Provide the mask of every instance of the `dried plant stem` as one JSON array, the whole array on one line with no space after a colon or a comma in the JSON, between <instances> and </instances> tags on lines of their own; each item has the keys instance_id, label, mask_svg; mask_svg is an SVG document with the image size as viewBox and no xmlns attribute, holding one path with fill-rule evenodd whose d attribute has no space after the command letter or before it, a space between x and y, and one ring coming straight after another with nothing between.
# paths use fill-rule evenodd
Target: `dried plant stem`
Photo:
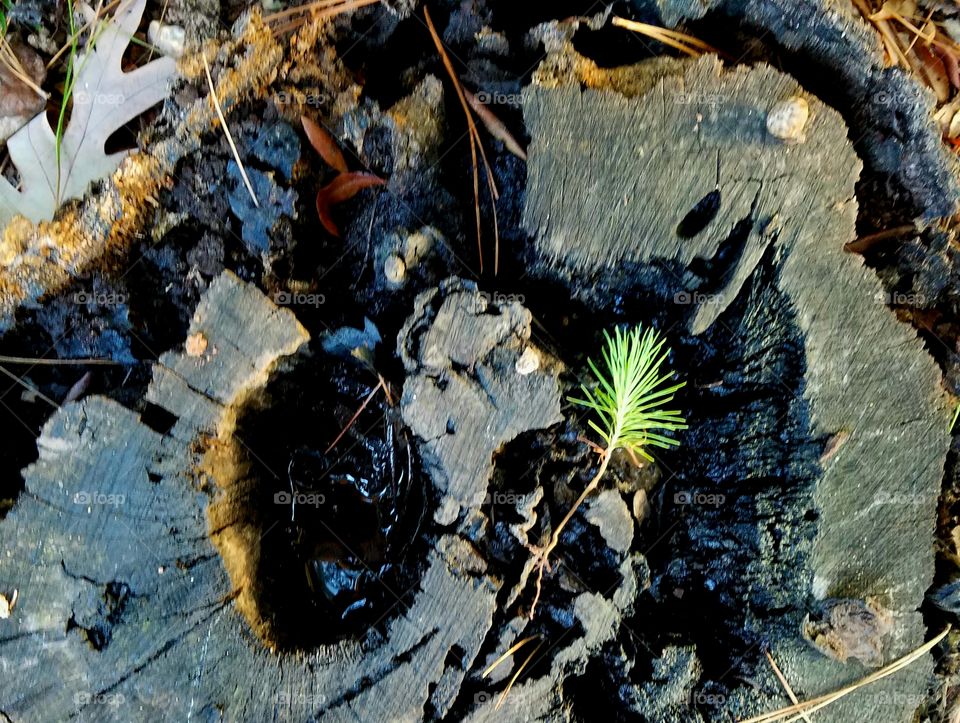
<instances>
[{"instance_id":1,"label":"dried plant stem","mask_svg":"<svg viewBox=\"0 0 960 723\"><path fill-rule=\"evenodd\" d=\"M39 96L46 99L49 95L44 91L30 78L16 54L5 37L0 37L0 64L3 64L18 81L32 90Z\"/></svg>"},{"instance_id":2,"label":"dried plant stem","mask_svg":"<svg viewBox=\"0 0 960 723\"><path fill-rule=\"evenodd\" d=\"M482 678L486 678L502 663L514 653L529 642L538 638L538 636L534 635L522 639L514 644L491 664L481 675Z\"/></svg>"},{"instance_id":3,"label":"dried plant stem","mask_svg":"<svg viewBox=\"0 0 960 723\"><path fill-rule=\"evenodd\" d=\"M46 66L49 71L60 59L64 54L68 52L84 33L91 29L101 16L115 8L120 9L120 4L129 4L133 0L113 0L112 2L96 10L94 17L81 26L68 36L66 42L50 60ZM95 34L91 32L91 36Z\"/></svg>"},{"instance_id":4,"label":"dried plant stem","mask_svg":"<svg viewBox=\"0 0 960 723\"><path fill-rule=\"evenodd\" d=\"M534 559L537 566L537 574L534 598L529 613L529 618L533 619L541 592L544 569L548 566L549 555L558 545L561 532L579 508L587 498L596 488L607 469L611 455L611 451L606 449L601 452L601 462L597 473L591 480L567 513L553 531L547 544L541 548L536 549Z\"/></svg>"},{"instance_id":5,"label":"dried plant stem","mask_svg":"<svg viewBox=\"0 0 960 723\"><path fill-rule=\"evenodd\" d=\"M0 373L9 378L19 385L23 387L36 396L49 404L55 409L59 409L60 405L56 402L45 395L34 386L22 378L14 374L1 365L0 367Z\"/></svg>"},{"instance_id":6,"label":"dried plant stem","mask_svg":"<svg viewBox=\"0 0 960 723\"><path fill-rule=\"evenodd\" d=\"M255 207L259 208L259 203L240 157L226 121L215 88L205 54L200 52L214 107L223 129L228 143L238 167L245 185L251 197Z\"/></svg>"}]
</instances>

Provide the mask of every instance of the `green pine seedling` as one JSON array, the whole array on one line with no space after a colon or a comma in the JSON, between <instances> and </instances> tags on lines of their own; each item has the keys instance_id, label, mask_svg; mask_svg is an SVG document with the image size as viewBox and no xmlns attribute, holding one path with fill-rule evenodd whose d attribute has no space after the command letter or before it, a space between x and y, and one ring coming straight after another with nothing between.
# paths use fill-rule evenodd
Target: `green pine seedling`
<instances>
[{"instance_id":1,"label":"green pine seedling","mask_svg":"<svg viewBox=\"0 0 960 723\"><path fill-rule=\"evenodd\" d=\"M602 351L602 364L598 366L592 359L587 362L596 382L596 389L581 384L582 398L568 398L571 403L591 409L595 414L588 424L605 442L600 451L601 460L598 471L566 515L556 527L545 546L534 550L538 571L536 593L530 612L533 616L540 593L542 577L550 554L557 545L562 530L583 502L596 488L606 471L612 455L618 448L653 461L647 449L651 447L667 448L678 445L679 441L663 433L686 429L686 421L677 410L664 409L673 399L673 394L686 383L667 385L674 375L671 370L663 371L670 349L664 350L665 340L653 329L643 330L638 326L626 331L616 328L612 336L604 331L605 345Z\"/></svg>"}]
</instances>

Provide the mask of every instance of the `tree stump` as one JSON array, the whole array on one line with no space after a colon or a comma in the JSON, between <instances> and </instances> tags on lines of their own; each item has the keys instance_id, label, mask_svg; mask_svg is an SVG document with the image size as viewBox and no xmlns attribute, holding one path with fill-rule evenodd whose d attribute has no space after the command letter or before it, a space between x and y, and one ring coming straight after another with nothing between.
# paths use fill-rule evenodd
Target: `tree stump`
<instances>
[{"instance_id":1,"label":"tree stump","mask_svg":"<svg viewBox=\"0 0 960 723\"><path fill-rule=\"evenodd\" d=\"M142 415L101 396L67 404L46 423L17 504L1 523L0 712L10 721L586 720L601 716L683 722L747 718L790 702L764 655L768 651L800 698L813 697L847 685L920 644L928 632L918 611L933 578L933 532L950 417L938 370L911 329L895 320L876 275L842 247L854 238L861 156L880 166L893 152L887 138L859 156L841 114L769 65L725 67L715 58L655 60L610 70L589 65L573 50L572 33L553 23L536 29L548 54L523 94L523 116L531 141L520 225L528 235L521 294L513 295L453 276L410 292L399 335L384 342L403 382L398 400L384 380L364 386L376 329L343 329L313 340L301 320L228 271L215 279L198 306L181 350L165 353L154 367ZM585 417L565 404L605 328L622 323L657 327L671 340L671 364L688 383L676 399L690 423L678 447L641 469L616 456L602 487L572 519L556 551L537 614L530 617L529 549L548 534L596 468ZM911 721L933 665L926 659L815 714L836 722ZM843 18L825 10L746 2L660 2L666 18L698 16L707 6L771 29L779 42L799 53L803 44L782 19L815 16L831 29L828 59L853 43L864 54L864 35L842 36ZM912 98L902 154L932 179L902 201L928 218L946 212L954 190ZM0 303L0 328L12 323L17 305L58 287L115 235L107 222L63 268L24 262L4 282L16 290ZM441 84L429 79L406 102L425 118L441 107ZM793 128L771 132L771 115L805 107L808 116ZM440 145L440 122L418 130L424 143ZM414 189L420 167L410 162L397 186ZM851 97L868 92L864 77L844 76ZM154 161L168 170L190 143ZM335 449L355 467L343 470L327 453ZM254 85L280 60L258 63ZM878 135L895 124L892 114L875 121ZM910 89L906 80L884 75L890 89ZM396 141L418 146L412 129ZM33 259L36 233L21 254Z\"/></svg>"}]
</instances>

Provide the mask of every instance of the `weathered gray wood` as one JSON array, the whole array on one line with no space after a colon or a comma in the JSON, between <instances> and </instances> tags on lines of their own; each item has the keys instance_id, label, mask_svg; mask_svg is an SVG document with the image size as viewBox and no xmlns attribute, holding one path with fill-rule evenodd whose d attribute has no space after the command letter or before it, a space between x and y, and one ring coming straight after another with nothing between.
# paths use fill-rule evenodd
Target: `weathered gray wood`
<instances>
[{"instance_id":1,"label":"weathered gray wood","mask_svg":"<svg viewBox=\"0 0 960 723\"><path fill-rule=\"evenodd\" d=\"M828 99L848 120L853 141L868 167L879 176L889 176L887 187L896 200L899 212L915 214L926 224L957 213L960 188L956 155L945 151L940 133L932 116L936 101L932 92L923 86L915 74L885 64L880 34L862 18L854 4L827 0L655 0L666 24L671 27L685 20L700 18L709 12L720 21L732 21L745 27L766 46L774 49L788 71L795 73L811 92ZM880 223L887 223L888 208L875 209Z\"/></svg>"},{"instance_id":2,"label":"weathered gray wood","mask_svg":"<svg viewBox=\"0 0 960 723\"><path fill-rule=\"evenodd\" d=\"M244 577L243 561L257 554L259 536L240 507L246 480L241 469L199 487L194 478L200 449L228 446L237 405L261 389L280 358L294 354L309 338L290 311L278 309L254 288L226 273L210 286L191 323L189 352L163 355L147 397L179 417L168 436L150 430L133 412L98 396L67 406L47 423L40 441L41 459L25 471L27 489L1 525L0 590L20 592L11 618L0 621L0 710L13 720L255 720L415 720L427 709L441 716L451 707L491 627L500 585L467 537L445 533L436 539L411 607L396 612L386 635L322 646L307 653L274 653L257 637L256 605L245 604L251 580ZM466 432L480 415L500 431L496 437L476 433L473 478L462 489L485 490L492 453L500 443L526 430L559 420L556 365L522 376L514 367L529 336L529 314L518 305L497 317L469 312L476 321L471 334L460 335L464 299L479 300L477 292L458 291L434 319L427 298L407 328L417 332L400 343L405 350L418 348L431 365L419 361L405 396L405 408L429 429L425 396L410 391L435 382L427 373L450 373L451 359L470 364L476 375L446 389L473 389L475 405L445 403L444 414ZM613 632L609 601L578 602L579 615L606 640ZM566 665L582 670L588 650L580 640ZM434 470L437 485L462 472L438 465ZM478 514L483 495L464 502L470 517ZM446 448L433 448L441 465L453 460ZM635 559L624 584L636 590ZM619 611L633 599L623 593ZM510 408L529 412L512 419Z\"/></svg>"},{"instance_id":3,"label":"weathered gray wood","mask_svg":"<svg viewBox=\"0 0 960 723\"><path fill-rule=\"evenodd\" d=\"M805 94L793 79L769 67L723 69L715 58L703 57L679 73L663 68L660 80L633 99L611 91L529 87L524 108L532 140L524 221L555 273L570 275L584 296L602 304L605 291L628 288L652 261L675 270L675 287L699 305L688 317L692 334L708 331L740 295L747 306L772 302L751 281L765 252L776 270L775 285L788 301L803 341L803 399L809 407L811 439L849 433L844 444L824 463L813 488L819 533L810 551L805 592L813 598L880 596L897 617L885 651L887 661L920 643L926 631L917 610L932 579L934 515L948 442L948 415L937 368L912 330L898 322L882 303L882 285L859 259L843 252L843 244L853 238L856 209L854 186L860 167L839 114ZM791 682L807 695L822 693L862 676L864 669L827 659L801 641L799 624L791 614L782 616L791 631L774 649ZM695 258L712 259L740 221L751 224L742 252L718 289L703 290L685 269ZM766 114L777 101L803 95L812 108L804 143L788 146L769 134L765 128ZM841 721L910 720L910 697L899 708L866 697L835 706L823 719ZM680 238L675 231L682 217L716 185L718 156L722 199L717 216L693 238ZM758 352L785 340L756 313L734 332ZM756 563L757 582L774 585L786 560L775 547ZM930 660L886 683L890 690L920 692ZM776 441L754 461L749 477L779 476ZM766 527L779 502L757 498L754 511L759 539L769 539ZM745 450L755 446L749 407L731 434L746 436ZM747 366L739 373L758 384L765 376L775 383L775 370ZM776 707L775 699L760 704L756 693L744 692L744 711ZM802 611L805 595L783 591L781 603ZM711 434L692 438L720 445L726 432L714 421ZM782 545L794 555L806 546L800 539ZM604 287L591 290L590 280L599 278Z\"/></svg>"},{"instance_id":4,"label":"weathered gray wood","mask_svg":"<svg viewBox=\"0 0 960 723\"><path fill-rule=\"evenodd\" d=\"M517 371L518 360L530 344L531 313L514 301L500 306L496 314L488 312L488 300L472 285L448 279L441 291L428 291L418 297L415 311L400 333L398 350L408 374L401 403L405 421L424 442L422 448L426 462L439 472L433 476L448 501L443 514L456 517L459 508L478 508L486 493L495 451L525 430L548 427L560 421L559 365L540 352L541 367L528 375Z\"/></svg>"}]
</instances>

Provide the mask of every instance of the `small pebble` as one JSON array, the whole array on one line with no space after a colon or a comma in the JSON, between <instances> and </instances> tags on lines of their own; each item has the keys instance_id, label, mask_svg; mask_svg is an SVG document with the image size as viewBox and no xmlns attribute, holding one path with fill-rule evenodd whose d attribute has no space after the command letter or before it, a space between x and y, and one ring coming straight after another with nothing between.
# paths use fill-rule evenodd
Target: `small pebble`
<instances>
[{"instance_id":1,"label":"small pebble","mask_svg":"<svg viewBox=\"0 0 960 723\"><path fill-rule=\"evenodd\" d=\"M389 255L384 263L384 276L389 284L397 286L402 284L405 278L406 266L405 262L399 257L395 255Z\"/></svg>"},{"instance_id":2,"label":"small pebble","mask_svg":"<svg viewBox=\"0 0 960 723\"><path fill-rule=\"evenodd\" d=\"M201 333L196 333L187 337L185 344L185 350L187 355L193 357L199 357L206 351L208 343L206 337Z\"/></svg>"},{"instance_id":3,"label":"small pebble","mask_svg":"<svg viewBox=\"0 0 960 723\"><path fill-rule=\"evenodd\" d=\"M540 360L539 355L533 347L527 347L516 362L515 369L518 374L525 376L537 370L540 365Z\"/></svg>"},{"instance_id":4,"label":"small pebble","mask_svg":"<svg viewBox=\"0 0 960 723\"><path fill-rule=\"evenodd\" d=\"M184 28L174 25L164 25L155 20L148 25L148 41L157 48L161 54L174 58L180 58L184 54L186 38Z\"/></svg>"},{"instance_id":5,"label":"small pebble","mask_svg":"<svg viewBox=\"0 0 960 723\"><path fill-rule=\"evenodd\" d=\"M809 106L806 100L798 96L776 103L767 115L766 126L770 134L788 144L801 143L805 140L804 130L809 118Z\"/></svg>"}]
</instances>

